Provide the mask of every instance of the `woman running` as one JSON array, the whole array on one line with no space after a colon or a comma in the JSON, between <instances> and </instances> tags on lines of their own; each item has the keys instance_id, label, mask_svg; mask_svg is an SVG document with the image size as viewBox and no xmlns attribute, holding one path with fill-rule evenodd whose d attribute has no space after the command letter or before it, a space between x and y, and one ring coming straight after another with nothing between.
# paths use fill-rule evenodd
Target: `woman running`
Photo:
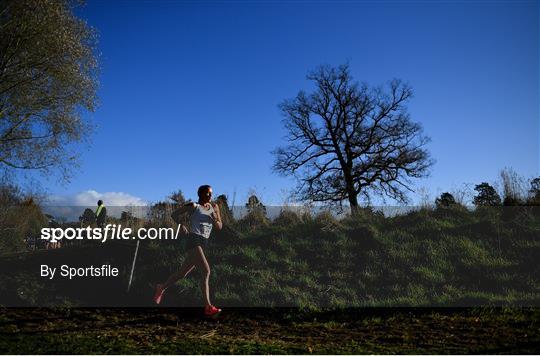
<instances>
[{"instance_id":1,"label":"woman running","mask_svg":"<svg viewBox=\"0 0 540 356\"><path fill-rule=\"evenodd\" d=\"M223 226L218 205L212 202L211 203L212 191L211 185L203 185L198 188L198 203L188 203L181 208L182 212L189 211L191 214L191 231L187 237L187 255L185 260L179 271L171 275L164 283L156 285L154 300L156 304L160 304L164 291L180 279L185 277L195 268L199 268L202 272L201 288L205 302L205 315L212 316L222 311L211 304L209 294L209 284L210 268L203 250L207 247L209 237L213 226L220 231ZM189 233L185 226L181 226L182 230L186 233Z\"/></svg>"}]
</instances>

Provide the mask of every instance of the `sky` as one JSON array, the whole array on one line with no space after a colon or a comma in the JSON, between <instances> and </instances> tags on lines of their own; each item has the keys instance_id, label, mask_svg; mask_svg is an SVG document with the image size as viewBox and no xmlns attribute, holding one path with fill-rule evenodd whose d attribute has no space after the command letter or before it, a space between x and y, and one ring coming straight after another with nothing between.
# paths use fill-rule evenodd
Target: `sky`
<instances>
[{"instance_id":1,"label":"sky","mask_svg":"<svg viewBox=\"0 0 540 356\"><path fill-rule=\"evenodd\" d=\"M428 192L432 197L486 181L495 184L501 169L509 167L526 177L540 176L539 121L539 22L540 6L538 1L210 1L119 1L89 0L77 13L98 31L101 68L98 109L83 116L96 126L90 145L81 151L81 166L69 184L61 184L54 180L44 181L43 186L57 202L85 204L101 197L110 205L159 201L180 188L186 197L195 199L197 186L211 184L216 194L226 194L236 205L244 204L250 192L255 190L266 205L281 205L296 185L293 179L276 175L270 170L275 158L270 151L286 143L278 104L304 90L309 92L314 88L305 75L321 64L339 65L348 62L354 79L377 87L394 78L402 79L412 86L415 95L407 107L412 121L420 123L431 141L426 147L436 161L429 178L415 180L414 190ZM412 203L420 200L419 194L411 194Z\"/></svg>"}]
</instances>

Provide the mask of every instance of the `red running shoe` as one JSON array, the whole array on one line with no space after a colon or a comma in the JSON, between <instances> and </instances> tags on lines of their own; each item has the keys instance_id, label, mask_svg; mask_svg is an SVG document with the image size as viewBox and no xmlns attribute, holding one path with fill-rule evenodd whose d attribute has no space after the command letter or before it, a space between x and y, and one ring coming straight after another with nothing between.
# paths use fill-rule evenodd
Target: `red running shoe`
<instances>
[{"instance_id":1,"label":"red running shoe","mask_svg":"<svg viewBox=\"0 0 540 356\"><path fill-rule=\"evenodd\" d=\"M217 314L221 312L221 309L218 308L212 305L206 305L205 308L204 314L207 316L212 316Z\"/></svg>"},{"instance_id":2,"label":"red running shoe","mask_svg":"<svg viewBox=\"0 0 540 356\"><path fill-rule=\"evenodd\" d=\"M160 304L164 291L161 284L157 284L156 286L155 293L153 299L156 304Z\"/></svg>"}]
</instances>

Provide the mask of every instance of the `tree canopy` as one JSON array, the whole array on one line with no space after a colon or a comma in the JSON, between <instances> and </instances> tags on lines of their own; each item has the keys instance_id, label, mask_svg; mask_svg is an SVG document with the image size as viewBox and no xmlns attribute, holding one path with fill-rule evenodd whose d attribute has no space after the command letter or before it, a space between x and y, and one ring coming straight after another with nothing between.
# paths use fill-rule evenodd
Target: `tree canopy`
<instances>
[{"instance_id":1,"label":"tree canopy","mask_svg":"<svg viewBox=\"0 0 540 356\"><path fill-rule=\"evenodd\" d=\"M473 204L477 206L500 206L502 202L500 196L496 191L494 187L485 182L475 186L474 190L478 192L478 195L475 196L473 200Z\"/></svg>"},{"instance_id":2,"label":"tree canopy","mask_svg":"<svg viewBox=\"0 0 540 356\"><path fill-rule=\"evenodd\" d=\"M536 177L538 178L535 178L530 181L530 185L529 196L530 196L529 200L534 203L536 204L540 204L540 177Z\"/></svg>"},{"instance_id":3,"label":"tree canopy","mask_svg":"<svg viewBox=\"0 0 540 356\"><path fill-rule=\"evenodd\" d=\"M0 5L0 169L36 169L44 173L53 169L59 169L64 178L68 178L77 162L78 155L73 143L84 141L91 131L91 125L80 116L85 109L91 111L95 108L98 64L95 53L96 43L96 34L85 22L74 15L73 10L75 3L68 0L1 0Z\"/></svg>"}]
</instances>

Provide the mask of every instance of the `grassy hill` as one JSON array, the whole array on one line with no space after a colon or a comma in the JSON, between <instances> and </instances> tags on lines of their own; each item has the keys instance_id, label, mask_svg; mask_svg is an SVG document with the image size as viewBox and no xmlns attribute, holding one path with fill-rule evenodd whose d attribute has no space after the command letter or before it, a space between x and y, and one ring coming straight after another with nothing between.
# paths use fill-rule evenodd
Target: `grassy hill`
<instances>
[{"instance_id":1,"label":"grassy hill","mask_svg":"<svg viewBox=\"0 0 540 356\"><path fill-rule=\"evenodd\" d=\"M328 213L321 213L316 216L300 215L285 211L273 222L254 219L236 222L211 238L211 244L206 253L212 268L211 287L215 304L226 307L298 307L310 309L379 306L478 306L483 305L540 306L540 266L540 219L535 210L502 210L507 208L472 212L460 207L450 209L422 210L390 218L369 211L357 216L338 220ZM135 242L102 244L92 241L81 247L0 257L0 283L6 287L0 295L0 305L117 305L149 306L154 284L163 280L180 266L186 253L182 241L141 241L131 292L127 295L126 290ZM120 266L120 278L115 280L45 281L38 274L39 265L45 261L71 264L112 263ZM163 305L182 307L199 306L202 300L197 276L195 272L166 292Z\"/></svg>"}]
</instances>

